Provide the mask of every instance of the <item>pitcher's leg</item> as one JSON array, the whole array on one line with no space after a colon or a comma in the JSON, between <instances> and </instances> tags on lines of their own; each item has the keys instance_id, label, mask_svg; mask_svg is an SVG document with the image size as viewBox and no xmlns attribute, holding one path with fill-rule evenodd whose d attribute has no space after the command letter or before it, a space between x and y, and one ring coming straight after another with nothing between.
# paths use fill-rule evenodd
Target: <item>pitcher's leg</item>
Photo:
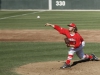
<instances>
[{"instance_id":1,"label":"pitcher's leg","mask_svg":"<svg viewBox=\"0 0 100 75\"><path fill-rule=\"evenodd\" d=\"M68 56L66 61L62 67L59 68L67 68L72 67L70 65L71 59L72 59L75 52L74 50L71 50L68 52Z\"/></svg>"},{"instance_id":2,"label":"pitcher's leg","mask_svg":"<svg viewBox=\"0 0 100 75\"><path fill-rule=\"evenodd\" d=\"M68 58L67 56L66 64L70 65L70 63L72 59L75 52L74 50L70 50L68 53Z\"/></svg>"},{"instance_id":3,"label":"pitcher's leg","mask_svg":"<svg viewBox=\"0 0 100 75\"><path fill-rule=\"evenodd\" d=\"M93 59L93 55L85 54L84 54L83 50L80 50L76 52L77 56L81 59L87 59L92 60Z\"/></svg>"},{"instance_id":4,"label":"pitcher's leg","mask_svg":"<svg viewBox=\"0 0 100 75\"><path fill-rule=\"evenodd\" d=\"M77 56L81 59L84 59L85 58L85 54L84 54L83 50L80 50L76 52Z\"/></svg>"},{"instance_id":5,"label":"pitcher's leg","mask_svg":"<svg viewBox=\"0 0 100 75\"><path fill-rule=\"evenodd\" d=\"M92 55L84 54L82 45L80 45L80 47L75 49L77 56L81 59L90 59L90 60L94 57Z\"/></svg>"}]
</instances>

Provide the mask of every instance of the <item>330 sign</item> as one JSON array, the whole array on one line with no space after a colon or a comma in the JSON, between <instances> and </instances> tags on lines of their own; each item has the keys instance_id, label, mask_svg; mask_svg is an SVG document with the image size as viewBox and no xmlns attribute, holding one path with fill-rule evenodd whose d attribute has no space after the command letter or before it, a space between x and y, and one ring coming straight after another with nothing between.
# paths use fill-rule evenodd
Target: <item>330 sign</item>
<instances>
[{"instance_id":1,"label":"330 sign","mask_svg":"<svg viewBox=\"0 0 100 75\"><path fill-rule=\"evenodd\" d=\"M65 6L66 4L66 2L64 1L56 1L56 6Z\"/></svg>"}]
</instances>

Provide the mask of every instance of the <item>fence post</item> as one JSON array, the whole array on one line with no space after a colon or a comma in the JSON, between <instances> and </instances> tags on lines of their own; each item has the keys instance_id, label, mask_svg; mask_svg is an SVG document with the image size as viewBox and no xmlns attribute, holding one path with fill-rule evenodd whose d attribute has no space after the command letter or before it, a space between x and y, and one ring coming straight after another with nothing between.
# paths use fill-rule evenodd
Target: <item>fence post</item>
<instances>
[{"instance_id":1,"label":"fence post","mask_svg":"<svg viewBox=\"0 0 100 75\"><path fill-rule=\"evenodd\" d=\"M0 11L1 9L1 0L0 1Z\"/></svg>"},{"instance_id":2,"label":"fence post","mask_svg":"<svg viewBox=\"0 0 100 75\"><path fill-rule=\"evenodd\" d=\"M52 10L52 0L48 0L49 4L48 2L49 6L49 10Z\"/></svg>"}]
</instances>

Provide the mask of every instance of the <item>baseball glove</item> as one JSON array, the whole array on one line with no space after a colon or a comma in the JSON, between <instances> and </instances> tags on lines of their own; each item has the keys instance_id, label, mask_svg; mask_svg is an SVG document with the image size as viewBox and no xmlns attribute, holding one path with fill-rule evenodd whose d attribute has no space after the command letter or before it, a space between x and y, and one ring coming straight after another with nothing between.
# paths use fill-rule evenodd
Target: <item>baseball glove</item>
<instances>
[{"instance_id":1,"label":"baseball glove","mask_svg":"<svg viewBox=\"0 0 100 75\"><path fill-rule=\"evenodd\" d=\"M70 43L68 39L69 38L64 38L65 43L67 47L70 47Z\"/></svg>"}]
</instances>

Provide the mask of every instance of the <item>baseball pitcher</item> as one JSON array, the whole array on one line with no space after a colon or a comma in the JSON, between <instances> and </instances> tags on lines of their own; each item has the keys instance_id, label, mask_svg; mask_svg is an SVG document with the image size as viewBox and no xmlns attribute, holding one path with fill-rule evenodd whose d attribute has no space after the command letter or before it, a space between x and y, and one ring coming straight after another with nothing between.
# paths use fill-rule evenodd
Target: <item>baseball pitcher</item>
<instances>
[{"instance_id":1,"label":"baseball pitcher","mask_svg":"<svg viewBox=\"0 0 100 75\"><path fill-rule=\"evenodd\" d=\"M73 23L72 23L68 25L68 29L60 27L59 25L46 23L45 26L50 26L54 28L56 30L61 34L65 35L67 37L64 39L67 47L70 47L70 50L68 52L68 56L66 60L66 61L62 67L59 68L67 68L71 67L70 63L72 58L73 58L74 54L75 52L79 58L83 60L83 59L87 59L95 61L99 60L98 59L94 54L88 55L89 54L84 54L83 49L84 45L85 47L85 42L81 35L78 33L76 25Z\"/></svg>"}]
</instances>

